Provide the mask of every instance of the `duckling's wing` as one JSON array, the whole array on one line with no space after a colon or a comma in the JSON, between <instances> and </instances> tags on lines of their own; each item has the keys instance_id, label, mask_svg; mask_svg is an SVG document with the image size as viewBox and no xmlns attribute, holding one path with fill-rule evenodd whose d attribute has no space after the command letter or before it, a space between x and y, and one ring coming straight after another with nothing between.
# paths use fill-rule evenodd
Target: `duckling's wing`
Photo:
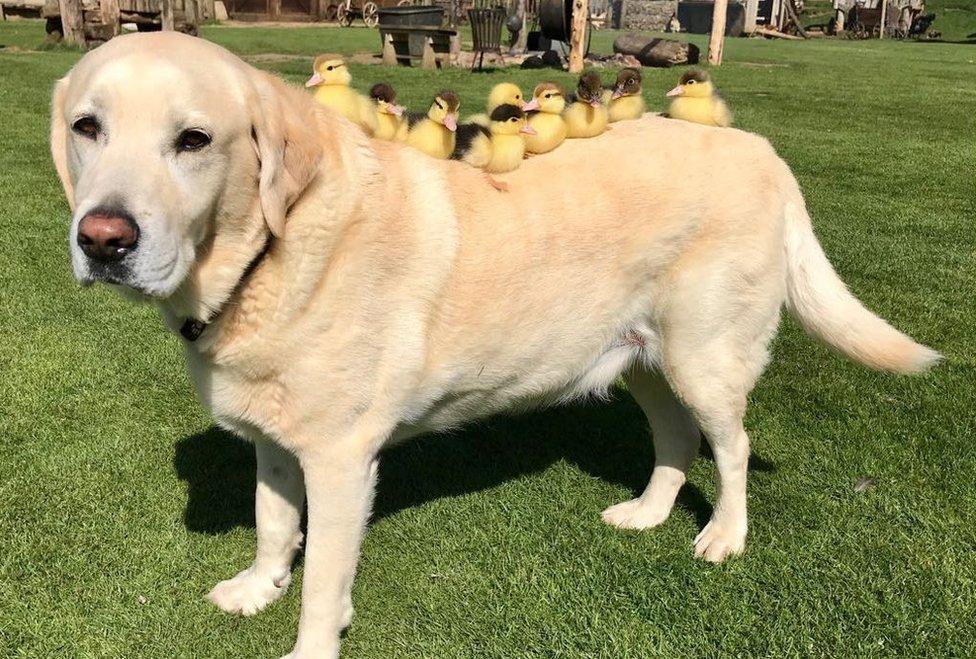
<instances>
[{"instance_id":1,"label":"duckling's wing","mask_svg":"<svg viewBox=\"0 0 976 659\"><path fill-rule=\"evenodd\" d=\"M413 112L408 112L406 115L406 121L409 128L412 128L419 123L425 119L427 115L425 113Z\"/></svg>"},{"instance_id":2,"label":"duckling's wing","mask_svg":"<svg viewBox=\"0 0 976 659\"><path fill-rule=\"evenodd\" d=\"M468 123L459 125L456 132L455 148L450 157L451 159L458 160L462 159L465 154L469 152L475 139L480 135L490 137L490 130L480 124L472 123Z\"/></svg>"},{"instance_id":3,"label":"duckling's wing","mask_svg":"<svg viewBox=\"0 0 976 659\"><path fill-rule=\"evenodd\" d=\"M732 123L732 114L726 102L719 96L714 99L713 108L713 119L716 125L722 127L729 127Z\"/></svg>"}]
</instances>

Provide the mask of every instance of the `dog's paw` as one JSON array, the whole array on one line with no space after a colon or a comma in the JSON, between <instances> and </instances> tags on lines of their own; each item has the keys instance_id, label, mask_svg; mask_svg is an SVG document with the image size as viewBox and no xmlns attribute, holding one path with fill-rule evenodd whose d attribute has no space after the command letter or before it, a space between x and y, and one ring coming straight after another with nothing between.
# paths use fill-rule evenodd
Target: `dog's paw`
<instances>
[{"instance_id":1,"label":"dog's paw","mask_svg":"<svg viewBox=\"0 0 976 659\"><path fill-rule=\"evenodd\" d=\"M694 541L695 550L694 554L696 558L701 558L709 562L718 563L723 561L728 557L742 553L745 547L746 531L745 527L735 528L720 524L712 519L696 537Z\"/></svg>"},{"instance_id":2,"label":"dog's paw","mask_svg":"<svg viewBox=\"0 0 976 659\"><path fill-rule=\"evenodd\" d=\"M281 578L276 579L266 574L254 572L253 566L241 572L233 578L220 582L205 597L222 610L228 613L247 616L254 615L279 598L286 592L292 576L287 573Z\"/></svg>"},{"instance_id":3,"label":"dog's paw","mask_svg":"<svg viewBox=\"0 0 976 659\"><path fill-rule=\"evenodd\" d=\"M604 510L601 516L604 522L617 528L624 529L640 530L657 526L663 523L671 513L671 506L663 506L655 504L654 500L646 501L640 497L614 505Z\"/></svg>"}]
</instances>

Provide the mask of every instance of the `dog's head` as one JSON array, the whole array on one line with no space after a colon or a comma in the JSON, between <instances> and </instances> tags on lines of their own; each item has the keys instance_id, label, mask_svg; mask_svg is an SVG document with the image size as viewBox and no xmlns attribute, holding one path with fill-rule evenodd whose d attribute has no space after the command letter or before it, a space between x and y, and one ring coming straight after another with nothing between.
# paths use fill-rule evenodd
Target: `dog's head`
<instances>
[{"instance_id":1,"label":"dog's head","mask_svg":"<svg viewBox=\"0 0 976 659\"><path fill-rule=\"evenodd\" d=\"M301 94L270 75L254 70L220 47L193 37L171 32L122 36L89 53L56 85L52 109L51 150L73 214L69 239L75 276L84 284L104 280L159 299L172 295L186 279L202 249L220 235L238 235L238 243L256 235L254 223L265 223L274 234L281 234L288 209L316 175L322 151L315 114Z\"/></svg>"}]
</instances>

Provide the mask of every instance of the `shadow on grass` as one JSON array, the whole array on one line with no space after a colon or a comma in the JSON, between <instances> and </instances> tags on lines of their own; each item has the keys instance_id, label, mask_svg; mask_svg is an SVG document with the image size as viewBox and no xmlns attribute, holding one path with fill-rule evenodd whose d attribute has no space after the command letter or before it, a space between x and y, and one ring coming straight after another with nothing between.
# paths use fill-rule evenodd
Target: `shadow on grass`
<instances>
[{"instance_id":1,"label":"shadow on grass","mask_svg":"<svg viewBox=\"0 0 976 659\"><path fill-rule=\"evenodd\" d=\"M381 454L379 480L373 518L378 519L436 499L481 491L523 476L537 473L560 461L571 463L587 474L629 489L636 497L645 486L653 464L652 446L644 415L628 393L619 390L608 403L593 402L539 411L516 416L495 416L461 431L437 435L430 435L387 449ZM214 534L226 532L238 526L254 526L255 458L251 445L215 427L177 442L174 461L178 476L188 483L188 499L184 522L190 531ZM678 498L678 505L694 514L700 527L706 524L712 508L696 485L686 484ZM755 455L750 460L750 470L775 471L775 466ZM616 498L607 500L607 506L617 502Z\"/></svg>"}]
</instances>

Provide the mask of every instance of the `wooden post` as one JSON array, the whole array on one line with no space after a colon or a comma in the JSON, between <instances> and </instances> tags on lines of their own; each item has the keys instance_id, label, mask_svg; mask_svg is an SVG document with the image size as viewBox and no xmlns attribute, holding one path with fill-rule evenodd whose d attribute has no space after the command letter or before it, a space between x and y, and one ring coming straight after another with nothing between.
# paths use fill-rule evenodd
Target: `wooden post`
<instances>
[{"instance_id":1,"label":"wooden post","mask_svg":"<svg viewBox=\"0 0 976 659\"><path fill-rule=\"evenodd\" d=\"M269 10L269 14L270 20L276 21L280 20L281 16L281 0L269 0L268 4Z\"/></svg>"},{"instance_id":2,"label":"wooden post","mask_svg":"<svg viewBox=\"0 0 976 659\"><path fill-rule=\"evenodd\" d=\"M880 28L879 31L879 39L883 39L885 31L887 6L888 4L887 0L881 0Z\"/></svg>"},{"instance_id":3,"label":"wooden post","mask_svg":"<svg viewBox=\"0 0 976 659\"><path fill-rule=\"evenodd\" d=\"M81 0L59 0L60 13L62 21L63 34L65 42L69 44L78 46L85 47L86 43L84 33L83 17Z\"/></svg>"},{"instance_id":4,"label":"wooden post","mask_svg":"<svg viewBox=\"0 0 976 659\"><path fill-rule=\"evenodd\" d=\"M424 48L422 54L422 59L421 68L428 70L432 70L437 68L436 57L433 48L433 41L431 37L425 37Z\"/></svg>"},{"instance_id":5,"label":"wooden post","mask_svg":"<svg viewBox=\"0 0 976 659\"><path fill-rule=\"evenodd\" d=\"M627 5L627 0L620 0L619 5L618 24L615 28L621 30L626 29Z\"/></svg>"},{"instance_id":6,"label":"wooden post","mask_svg":"<svg viewBox=\"0 0 976 659\"><path fill-rule=\"evenodd\" d=\"M175 30L175 22L173 6L172 4L173 0L159 0L160 4L160 17L161 29L165 31L170 31Z\"/></svg>"},{"instance_id":7,"label":"wooden post","mask_svg":"<svg viewBox=\"0 0 976 659\"><path fill-rule=\"evenodd\" d=\"M395 49L393 43L393 39L392 35L388 33L383 33L382 62L384 66L396 66L398 65Z\"/></svg>"},{"instance_id":8,"label":"wooden post","mask_svg":"<svg viewBox=\"0 0 976 659\"><path fill-rule=\"evenodd\" d=\"M452 66L459 66L461 57L461 44L460 35L456 32L449 37L449 59Z\"/></svg>"},{"instance_id":9,"label":"wooden post","mask_svg":"<svg viewBox=\"0 0 976 659\"><path fill-rule=\"evenodd\" d=\"M713 16L709 44L708 61L710 65L716 66L721 64L723 56L727 7L727 0L714 0L713 11Z\"/></svg>"},{"instance_id":10,"label":"wooden post","mask_svg":"<svg viewBox=\"0 0 976 659\"><path fill-rule=\"evenodd\" d=\"M569 72L575 74L582 72L584 64L584 60L589 13L588 0L573 0L573 6L569 63Z\"/></svg>"},{"instance_id":11,"label":"wooden post","mask_svg":"<svg viewBox=\"0 0 976 659\"><path fill-rule=\"evenodd\" d=\"M526 0L517 0L516 5L516 10L517 14L521 19L521 26L517 39L512 48L512 53L517 54L524 53L527 48L527 36L528 38L526 7Z\"/></svg>"},{"instance_id":12,"label":"wooden post","mask_svg":"<svg viewBox=\"0 0 976 659\"><path fill-rule=\"evenodd\" d=\"M106 25L110 36L113 37L118 35L121 30L120 12L118 0L100 0L100 10L102 23Z\"/></svg>"}]
</instances>

